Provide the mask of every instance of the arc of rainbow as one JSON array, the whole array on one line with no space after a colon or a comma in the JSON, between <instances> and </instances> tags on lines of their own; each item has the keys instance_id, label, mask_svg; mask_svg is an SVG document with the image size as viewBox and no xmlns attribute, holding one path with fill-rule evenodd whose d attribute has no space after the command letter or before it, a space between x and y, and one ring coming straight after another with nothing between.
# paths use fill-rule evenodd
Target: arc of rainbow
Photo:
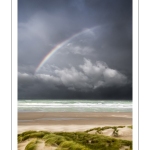
<instances>
[{"instance_id":1,"label":"arc of rainbow","mask_svg":"<svg viewBox=\"0 0 150 150\"><path fill-rule=\"evenodd\" d=\"M66 44L72 40L74 38L82 34L87 32L88 31L92 30L100 26L95 26L95 27L88 29L86 29L80 32L75 34L69 38L62 42L57 45L51 50L50 51L42 60L39 64L35 71L35 73L37 73L43 65L47 62L49 58L61 48Z\"/></svg>"}]
</instances>

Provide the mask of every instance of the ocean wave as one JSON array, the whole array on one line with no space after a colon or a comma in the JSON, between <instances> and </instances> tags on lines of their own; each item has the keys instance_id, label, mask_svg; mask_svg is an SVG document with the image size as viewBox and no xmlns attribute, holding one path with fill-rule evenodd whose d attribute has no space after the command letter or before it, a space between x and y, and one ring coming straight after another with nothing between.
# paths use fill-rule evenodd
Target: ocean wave
<instances>
[{"instance_id":1,"label":"ocean wave","mask_svg":"<svg viewBox=\"0 0 150 150\"><path fill-rule=\"evenodd\" d=\"M132 111L132 102L130 101L93 101L91 100L92 101L87 100L89 101L81 100L83 101L76 100L70 101L72 100L64 101L57 101L51 100L53 101L47 100L43 100L37 101L33 100L27 101L29 100L25 100L23 101L19 101L18 104L18 111L54 111L67 111L65 112L74 111L81 111L85 112L90 111L96 112L107 111L127 111Z\"/></svg>"}]
</instances>

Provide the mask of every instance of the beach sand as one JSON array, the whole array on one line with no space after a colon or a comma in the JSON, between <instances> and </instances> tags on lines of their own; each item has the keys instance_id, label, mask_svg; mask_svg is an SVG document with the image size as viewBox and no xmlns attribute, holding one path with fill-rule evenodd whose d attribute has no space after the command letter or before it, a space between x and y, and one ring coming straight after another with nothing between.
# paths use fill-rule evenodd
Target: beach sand
<instances>
[{"instance_id":1,"label":"beach sand","mask_svg":"<svg viewBox=\"0 0 150 150\"><path fill-rule=\"evenodd\" d=\"M39 131L60 132L58 131L68 132L85 131L96 127L111 126L121 126L119 125L126 126L123 128L118 128L118 137L114 137L117 138L127 140L132 140L132 129L127 126L133 125L132 124L132 113L114 112L90 112L92 113L86 112L52 112L19 112L18 115L18 133L23 133L21 132L32 130ZM57 149L57 147L52 146L47 148L43 142L42 140L38 145L37 149L39 149L48 150L49 148L53 150ZM26 145L31 141L27 140L18 144L18 150L24 150ZM108 136L113 137L112 132L113 134L113 129L105 129L102 134ZM123 147L121 150L130 149L127 147ZM91 134L95 134L95 133L94 129L93 131L89 132Z\"/></svg>"},{"instance_id":2,"label":"beach sand","mask_svg":"<svg viewBox=\"0 0 150 150\"><path fill-rule=\"evenodd\" d=\"M131 129L126 126L132 125L132 113L130 112L80 112L30 112L19 112L18 115L18 133L22 133L22 132L30 130L34 130L38 131L40 130L54 132L61 131L68 132L85 131L89 129L97 127L110 126L118 126L123 125L127 127L120 129L119 130L119 138L128 140L132 140L132 129ZM112 129L107 129L109 130L105 130L103 134L109 136L113 135L112 134Z\"/></svg>"}]
</instances>

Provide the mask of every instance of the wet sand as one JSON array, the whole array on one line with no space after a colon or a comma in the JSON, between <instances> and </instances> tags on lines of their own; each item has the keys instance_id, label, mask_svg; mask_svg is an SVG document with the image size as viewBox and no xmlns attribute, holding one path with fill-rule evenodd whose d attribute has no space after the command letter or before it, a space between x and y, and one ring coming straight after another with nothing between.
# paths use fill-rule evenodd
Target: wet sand
<instances>
[{"instance_id":1,"label":"wet sand","mask_svg":"<svg viewBox=\"0 0 150 150\"><path fill-rule=\"evenodd\" d=\"M18 133L20 133L29 130L38 130L57 131L84 131L95 127L108 126L116 126L123 125L127 126L128 125L132 125L132 113L130 112L83 112L19 112L18 115Z\"/></svg>"}]
</instances>

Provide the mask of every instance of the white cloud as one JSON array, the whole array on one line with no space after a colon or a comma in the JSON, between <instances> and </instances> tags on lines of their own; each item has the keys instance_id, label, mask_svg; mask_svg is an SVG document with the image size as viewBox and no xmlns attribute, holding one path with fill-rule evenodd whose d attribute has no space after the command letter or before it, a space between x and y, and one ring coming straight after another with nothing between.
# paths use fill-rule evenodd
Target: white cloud
<instances>
[{"instance_id":1,"label":"white cloud","mask_svg":"<svg viewBox=\"0 0 150 150\"><path fill-rule=\"evenodd\" d=\"M27 82L31 82L35 83L38 82L47 86L54 89L58 87L59 86L64 86L68 88L69 90L78 91L90 91L95 89L99 87L103 87L114 86L114 85L119 86L125 85L127 82L127 77L118 71L114 69L109 68L106 63L97 61L94 65L90 60L85 58L84 60L84 64L83 65L79 65L80 70L77 70L77 69L73 67L61 69L56 67L53 68L54 73L53 75L47 74L35 74L37 75L23 74L19 73L18 76L20 81L27 83Z\"/></svg>"},{"instance_id":2,"label":"white cloud","mask_svg":"<svg viewBox=\"0 0 150 150\"><path fill-rule=\"evenodd\" d=\"M36 78L43 81L44 82L49 83L47 82L52 83L59 85L61 81L60 80L58 77L55 77L51 75L43 74L38 74L37 73Z\"/></svg>"},{"instance_id":3,"label":"white cloud","mask_svg":"<svg viewBox=\"0 0 150 150\"><path fill-rule=\"evenodd\" d=\"M127 77L119 72L119 71L109 68L106 63L98 61L94 64L89 60L85 58L84 59L84 63L83 65L79 65L79 69L80 67L81 71L78 70L73 67L69 68L61 69L56 69L55 72L56 76L58 76L61 80L64 85L69 89L74 90L79 90L86 91L95 89L102 86L104 87L108 86L112 86L116 85L119 86L123 85L127 83Z\"/></svg>"},{"instance_id":4,"label":"white cloud","mask_svg":"<svg viewBox=\"0 0 150 150\"><path fill-rule=\"evenodd\" d=\"M73 67L69 68L71 69L64 68L66 69L59 70L55 70L55 72L60 78L63 84L69 88L70 89L75 89L73 90L77 89L80 90L85 91L90 88L92 88L90 84L88 82L88 77L83 73L77 70Z\"/></svg>"},{"instance_id":5,"label":"white cloud","mask_svg":"<svg viewBox=\"0 0 150 150\"><path fill-rule=\"evenodd\" d=\"M107 67L108 66L104 63L100 62L97 61L95 65L93 65L91 61L85 58L84 59L84 64L83 65L79 65L79 66L87 76L94 78L96 78L96 79L100 77L103 73L104 71Z\"/></svg>"},{"instance_id":6,"label":"white cloud","mask_svg":"<svg viewBox=\"0 0 150 150\"><path fill-rule=\"evenodd\" d=\"M84 58L84 64L79 66L83 71L86 76L88 76L91 81L94 85L94 89L95 88L102 86L105 86L120 85L126 84L127 80L127 77L116 70L109 68L106 63L97 61L95 65L89 60Z\"/></svg>"},{"instance_id":7,"label":"white cloud","mask_svg":"<svg viewBox=\"0 0 150 150\"><path fill-rule=\"evenodd\" d=\"M114 84L120 85L125 84L126 84L127 80L127 77L124 75L120 73L116 70L112 70L114 69L107 68L103 73L105 81L106 81L106 84L111 84L109 85Z\"/></svg>"}]
</instances>

